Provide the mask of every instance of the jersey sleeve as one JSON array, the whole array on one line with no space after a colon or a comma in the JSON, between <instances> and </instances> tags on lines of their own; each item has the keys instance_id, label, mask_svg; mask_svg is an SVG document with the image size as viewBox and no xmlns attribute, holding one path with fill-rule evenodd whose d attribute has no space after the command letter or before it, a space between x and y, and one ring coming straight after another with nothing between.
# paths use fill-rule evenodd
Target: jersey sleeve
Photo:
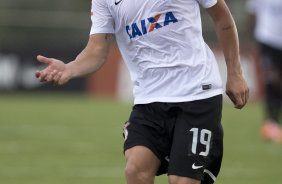
<instances>
[{"instance_id":1,"label":"jersey sleeve","mask_svg":"<svg viewBox=\"0 0 282 184\"><path fill-rule=\"evenodd\" d=\"M217 3L218 0L197 0L202 7L205 8L209 8L213 6Z\"/></svg>"},{"instance_id":2,"label":"jersey sleeve","mask_svg":"<svg viewBox=\"0 0 282 184\"><path fill-rule=\"evenodd\" d=\"M115 32L114 27L114 20L109 10L106 0L92 0L91 15L92 27L91 25L90 35L97 33L113 33Z\"/></svg>"}]
</instances>

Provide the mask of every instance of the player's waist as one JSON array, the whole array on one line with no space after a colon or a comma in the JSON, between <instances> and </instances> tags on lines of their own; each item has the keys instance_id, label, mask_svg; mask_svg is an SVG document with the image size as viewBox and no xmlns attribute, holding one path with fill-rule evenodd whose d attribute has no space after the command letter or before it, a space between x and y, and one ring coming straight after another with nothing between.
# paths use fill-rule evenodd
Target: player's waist
<instances>
[{"instance_id":1,"label":"player's waist","mask_svg":"<svg viewBox=\"0 0 282 184\"><path fill-rule=\"evenodd\" d=\"M207 92L203 93L201 92L193 94L189 94L181 96L170 96L172 95L164 96L153 96L155 95L147 96L142 96L140 95L134 96L134 104L145 104L157 102L175 103L182 102L186 102L198 100L205 99L215 96L223 94L223 90L222 88L218 88L218 89L211 90Z\"/></svg>"}]
</instances>

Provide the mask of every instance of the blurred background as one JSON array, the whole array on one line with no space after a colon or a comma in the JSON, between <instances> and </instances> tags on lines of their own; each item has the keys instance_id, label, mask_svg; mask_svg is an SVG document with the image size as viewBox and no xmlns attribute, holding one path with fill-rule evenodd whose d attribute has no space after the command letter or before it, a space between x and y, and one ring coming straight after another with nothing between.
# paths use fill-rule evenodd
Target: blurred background
<instances>
[{"instance_id":1,"label":"blurred background","mask_svg":"<svg viewBox=\"0 0 282 184\"><path fill-rule=\"evenodd\" d=\"M43 67L35 60L38 54L61 59L67 62L73 60L84 47L88 39L91 24L90 19L90 13L91 1L63 0L58 1L28 0L23 1L15 0L0 0L0 183L7 184L48 184L77 183L81 184L94 183L101 184L124 183L123 171L124 163L122 149L123 140L122 136L122 128L129 115L132 104L131 84L127 70L124 65L114 42L112 45L107 64L94 76L90 76L74 80L63 86L55 87L38 82L33 75L35 71ZM260 125L263 120L261 76L258 69L256 48L249 30L248 18L245 6L246 0L226 0L236 21L239 33L241 48L241 59L244 72L251 91L251 101L247 107L240 111L234 109L227 98L224 106L223 125L225 129L225 154L222 170L217 183L242 184L263 184L267 183L278 184L282 182L281 168L282 164L282 146L262 141L259 134ZM226 71L224 59L216 38L211 20L203 10L203 19L204 37L216 55L223 80L226 80ZM156 184L167 183L166 176L157 178Z\"/></svg>"}]
</instances>

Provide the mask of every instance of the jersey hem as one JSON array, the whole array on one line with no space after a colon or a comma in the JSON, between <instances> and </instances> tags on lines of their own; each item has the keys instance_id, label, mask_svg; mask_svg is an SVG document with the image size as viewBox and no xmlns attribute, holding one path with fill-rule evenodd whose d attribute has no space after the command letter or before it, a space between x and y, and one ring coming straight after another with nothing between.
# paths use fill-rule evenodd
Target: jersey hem
<instances>
[{"instance_id":1,"label":"jersey hem","mask_svg":"<svg viewBox=\"0 0 282 184\"><path fill-rule=\"evenodd\" d=\"M101 29L97 29L95 30L91 30L89 34L90 35L96 34L99 33L105 33L106 35L106 33L110 34L114 34L115 32L112 30Z\"/></svg>"},{"instance_id":2,"label":"jersey hem","mask_svg":"<svg viewBox=\"0 0 282 184\"><path fill-rule=\"evenodd\" d=\"M171 103L186 102L198 100L200 100L212 97L218 95L223 94L223 90L222 89L218 89L211 92L194 96L180 97L156 97L141 99L135 98L134 103L134 105L139 104L147 104L157 102Z\"/></svg>"}]
</instances>

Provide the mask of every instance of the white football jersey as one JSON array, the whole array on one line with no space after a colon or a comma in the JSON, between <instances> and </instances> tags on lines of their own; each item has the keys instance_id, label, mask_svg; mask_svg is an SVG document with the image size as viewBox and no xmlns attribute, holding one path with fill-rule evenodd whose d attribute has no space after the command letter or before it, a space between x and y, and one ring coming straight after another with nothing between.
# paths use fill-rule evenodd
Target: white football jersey
<instances>
[{"instance_id":1,"label":"white football jersey","mask_svg":"<svg viewBox=\"0 0 282 184\"><path fill-rule=\"evenodd\" d=\"M265 44L269 45L278 49L282 49L282 0L249 0L247 5L247 9L250 13L255 15L256 17L256 21L255 36L258 41Z\"/></svg>"},{"instance_id":2,"label":"white football jersey","mask_svg":"<svg viewBox=\"0 0 282 184\"><path fill-rule=\"evenodd\" d=\"M203 40L200 12L200 5L205 8L213 7L217 2L217 0L92 0L92 25L90 34L101 33L114 33L123 58L128 68L133 84L134 104L143 104L155 102L182 102L202 99L211 97L222 93L222 85L216 61L212 52Z\"/></svg>"}]
</instances>

